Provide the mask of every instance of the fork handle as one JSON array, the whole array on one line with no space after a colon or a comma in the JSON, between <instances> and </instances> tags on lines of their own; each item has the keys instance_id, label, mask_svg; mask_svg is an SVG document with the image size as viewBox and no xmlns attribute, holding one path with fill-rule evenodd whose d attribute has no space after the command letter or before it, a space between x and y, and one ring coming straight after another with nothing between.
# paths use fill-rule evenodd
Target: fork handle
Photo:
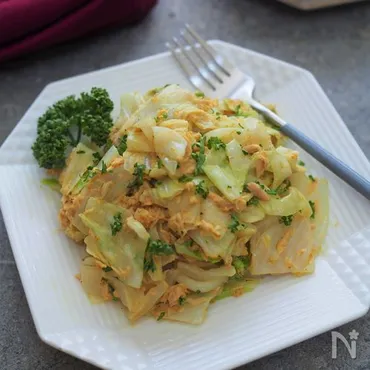
<instances>
[{"instance_id":1,"label":"fork handle","mask_svg":"<svg viewBox=\"0 0 370 370\"><path fill-rule=\"evenodd\" d=\"M248 98L248 103L254 108L262 114L275 125L279 128L281 132L290 138L312 156L345 182L370 201L370 182L347 165L329 152L312 139L307 136L293 125L286 122L279 116L265 106L252 98Z\"/></svg>"},{"instance_id":2,"label":"fork handle","mask_svg":"<svg viewBox=\"0 0 370 370\"><path fill-rule=\"evenodd\" d=\"M301 147L340 178L369 200L370 200L370 182L351 168L322 147L291 124L287 123L280 126L281 132L290 138Z\"/></svg>"}]
</instances>

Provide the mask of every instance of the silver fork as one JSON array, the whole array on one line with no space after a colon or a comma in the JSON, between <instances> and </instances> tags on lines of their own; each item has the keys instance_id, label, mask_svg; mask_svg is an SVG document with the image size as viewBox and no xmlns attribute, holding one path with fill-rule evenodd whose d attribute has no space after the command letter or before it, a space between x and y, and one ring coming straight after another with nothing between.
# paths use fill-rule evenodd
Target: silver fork
<instances>
[{"instance_id":1,"label":"silver fork","mask_svg":"<svg viewBox=\"0 0 370 370\"><path fill-rule=\"evenodd\" d=\"M291 124L288 123L255 99L253 96L255 87L255 82L251 76L244 73L234 66L223 56L219 54L188 25L181 32L181 42L175 37L173 37L173 43L166 43L166 45L192 84L206 95L212 97L242 99L248 103L282 131L281 132L290 138L345 182L351 186L365 197L370 200L370 182L303 133Z\"/></svg>"}]
</instances>

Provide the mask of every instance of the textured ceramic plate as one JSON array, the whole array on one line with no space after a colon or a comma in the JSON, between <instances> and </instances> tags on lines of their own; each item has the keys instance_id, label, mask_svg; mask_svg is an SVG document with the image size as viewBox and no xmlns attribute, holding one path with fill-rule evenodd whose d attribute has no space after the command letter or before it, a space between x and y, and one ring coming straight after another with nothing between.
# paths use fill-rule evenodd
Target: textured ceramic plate
<instances>
[{"instance_id":1,"label":"textured ceramic plate","mask_svg":"<svg viewBox=\"0 0 370 370\"><path fill-rule=\"evenodd\" d=\"M56 82L47 86L32 105L0 150L1 206L18 268L38 333L43 341L66 352L104 368L119 369L222 369L235 367L291 345L361 316L367 312L370 302L370 208L365 200L303 152L303 159L314 175L327 177L331 186L331 224L325 252L317 260L316 271L313 275L301 278L289 277L268 278L251 293L236 299L227 299L211 306L208 318L202 326L196 327L148 319L130 327L118 304L91 305L74 276L78 271L83 249L67 239L59 229L57 215L59 207L58 195L40 185L40 181L45 175L32 158L30 147L35 137L37 117L51 104L69 94L100 86L107 88L118 107L120 93L138 90L142 91L171 82L191 87L170 56L165 53L137 61ZM275 102L280 114L365 176L370 178L370 165L330 102L312 75L303 69L233 45L213 40L212 45L242 69L253 75L257 83L257 95L263 102Z\"/></svg>"}]
</instances>

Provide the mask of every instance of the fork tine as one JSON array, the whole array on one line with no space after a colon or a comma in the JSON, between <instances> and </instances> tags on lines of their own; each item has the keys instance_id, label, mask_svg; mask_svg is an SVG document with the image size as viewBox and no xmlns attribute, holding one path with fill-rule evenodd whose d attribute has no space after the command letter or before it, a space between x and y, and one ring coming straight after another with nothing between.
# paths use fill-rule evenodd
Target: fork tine
<instances>
[{"instance_id":1,"label":"fork tine","mask_svg":"<svg viewBox=\"0 0 370 370\"><path fill-rule=\"evenodd\" d=\"M167 41L166 46L168 48L172 55L178 63L180 67L185 73L187 76L189 80L195 88L205 93L207 94L205 95L210 95L213 90L206 86L202 79L197 73L193 73L193 71L189 67L188 63L184 63L184 62L181 57L180 58L181 53L176 51L176 48L173 46L168 42Z\"/></svg>"},{"instance_id":2,"label":"fork tine","mask_svg":"<svg viewBox=\"0 0 370 370\"><path fill-rule=\"evenodd\" d=\"M226 63L225 63L222 57L218 55L216 51L203 40L199 35L189 24L185 24L186 29L189 33L204 49L214 61L217 65L226 75L230 77L232 75L228 72L227 68L233 68Z\"/></svg>"},{"instance_id":3,"label":"fork tine","mask_svg":"<svg viewBox=\"0 0 370 370\"><path fill-rule=\"evenodd\" d=\"M197 45L192 43L185 31L184 30L180 32L180 34L182 38L193 52L199 60L201 60L206 68L208 68L218 82L223 83L223 81L221 77L217 74L217 68L213 61L213 58L206 58L204 54L204 53L199 52Z\"/></svg>"},{"instance_id":4,"label":"fork tine","mask_svg":"<svg viewBox=\"0 0 370 370\"><path fill-rule=\"evenodd\" d=\"M183 63L182 59L180 57L179 59L178 53L177 53L175 48L168 42L167 41L166 46L170 51L173 56L179 64L188 77L191 82L192 78L192 74L190 70L187 65L188 64Z\"/></svg>"},{"instance_id":5,"label":"fork tine","mask_svg":"<svg viewBox=\"0 0 370 370\"><path fill-rule=\"evenodd\" d=\"M212 78L211 80L210 75L207 70L202 67L198 66L194 60L190 55L189 53L178 40L176 37L173 37L173 41L177 47L178 47L181 52L187 59L193 67L212 90L216 90L216 86L212 83Z\"/></svg>"}]
</instances>

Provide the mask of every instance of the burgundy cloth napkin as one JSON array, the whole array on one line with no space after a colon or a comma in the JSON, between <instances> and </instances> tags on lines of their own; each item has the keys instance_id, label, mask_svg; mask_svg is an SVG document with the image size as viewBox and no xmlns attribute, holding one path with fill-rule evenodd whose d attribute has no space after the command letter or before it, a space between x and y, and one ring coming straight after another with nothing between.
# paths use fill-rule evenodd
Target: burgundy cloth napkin
<instances>
[{"instance_id":1,"label":"burgundy cloth napkin","mask_svg":"<svg viewBox=\"0 0 370 370\"><path fill-rule=\"evenodd\" d=\"M145 16L158 0L0 0L0 62L55 44L85 35L99 29L117 24L124 24L134 22Z\"/></svg>"}]
</instances>

